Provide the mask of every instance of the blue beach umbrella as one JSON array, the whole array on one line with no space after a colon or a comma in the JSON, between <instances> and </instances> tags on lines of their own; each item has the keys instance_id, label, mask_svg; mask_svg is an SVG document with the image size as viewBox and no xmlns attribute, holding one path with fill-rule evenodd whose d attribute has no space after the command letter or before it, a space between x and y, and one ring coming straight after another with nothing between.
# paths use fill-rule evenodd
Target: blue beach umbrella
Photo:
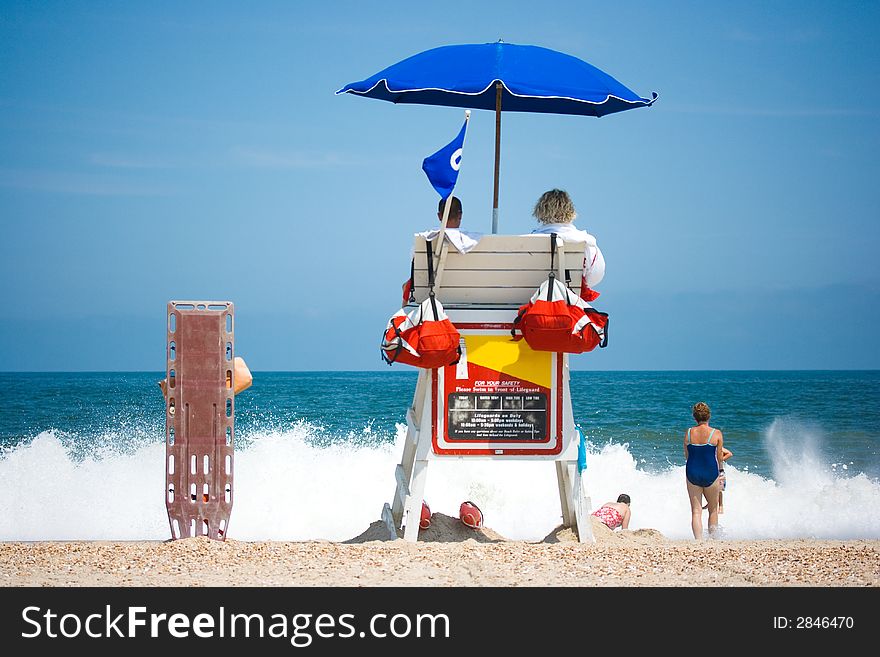
<instances>
[{"instance_id":1,"label":"blue beach umbrella","mask_svg":"<svg viewBox=\"0 0 880 657\"><path fill-rule=\"evenodd\" d=\"M510 44L500 41L495 43L441 46L409 57L361 81L345 85L337 94L346 93L393 102L494 110L496 114L495 164L493 211L493 233L497 233L501 111L507 111L595 116L599 117L633 108L651 106L658 96L655 92L650 99L640 97L608 74L580 59L557 51L535 46Z\"/></svg>"}]
</instances>

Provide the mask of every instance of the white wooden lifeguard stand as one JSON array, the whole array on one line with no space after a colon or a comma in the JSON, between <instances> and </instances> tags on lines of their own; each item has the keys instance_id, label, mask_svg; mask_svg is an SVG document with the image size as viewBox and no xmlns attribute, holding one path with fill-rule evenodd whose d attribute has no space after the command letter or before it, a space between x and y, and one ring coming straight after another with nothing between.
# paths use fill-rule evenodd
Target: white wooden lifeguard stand
<instances>
[{"instance_id":1,"label":"white wooden lifeguard stand","mask_svg":"<svg viewBox=\"0 0 880 657\"><path fill-rule=\"evenodd\" d=\"M555 461L563 526L575 528L580 542L594 542L589 516L590 500L577 465L578 434L573 417L569 385L568 354L532 351L524 340L513 341L510 332L520 306L528 301L550 272L550 235L507 236L486 234L468 254L461 254L444 239L436 264L434 292L461 335L462 356L458 364L432 370L420 369L412 405L406 412L408 430L400 464L395 468L396 490L391 504L385 504L382 516L392 538L396 538L401 527L406 541L416 541L429 462L438 458ZM557 241L557 280L567 282L576 293L580 289L585 243ZM413 274L415 305L428 296L427 249L438 245L415 236Z\"/></svg>"}]
</instances>

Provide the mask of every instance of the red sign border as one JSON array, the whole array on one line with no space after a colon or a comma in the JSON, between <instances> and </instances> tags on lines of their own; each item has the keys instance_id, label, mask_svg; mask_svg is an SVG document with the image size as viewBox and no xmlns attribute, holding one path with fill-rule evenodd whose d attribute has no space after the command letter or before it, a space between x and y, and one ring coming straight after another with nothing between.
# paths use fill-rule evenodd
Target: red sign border
<instances>
[{"instance_id":1,"label":"red sign border","mask_svg":"<svg viewBox=\"0 0 880 657\"><path fill-rule=\"evenodd\" d=\"M431 411L432 447L435 454L443 456L493 456L501 458L505 456L558 456L563 450L563 378L564 354L556 354L556 445L551 449L515 448L503 448L499 454L499 448L443 448L439 446L438 433L438 408L441 402L446 407L445 393L441 398L439 387L439 369L433 369L431 373L431 392L432 396ZM513 327L512 323L487 322L483 323L466 323L454 324L458 330L502 330L509 332ZM445 442L463 442L472 443L476 441L452 441L447 438ZM550 442L551 438L547 438L544 443ZM535 444L532 440L528 444Z\"/></svg>"}]
</instances>

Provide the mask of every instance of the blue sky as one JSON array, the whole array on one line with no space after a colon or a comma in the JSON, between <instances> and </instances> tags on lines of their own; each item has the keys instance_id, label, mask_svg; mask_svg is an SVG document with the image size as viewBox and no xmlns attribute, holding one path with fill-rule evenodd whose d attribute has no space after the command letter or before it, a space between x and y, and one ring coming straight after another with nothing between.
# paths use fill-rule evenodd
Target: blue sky
<instances>
[{"instance_id":1,"label":"blue sky","mask_svg":"<svg viewBox=\"0 0 880 657\"><path fill-rule=\"evenodd\" d=\"M421 50L447 44L504 41L558 49L591 62L642 96L660 93L657 105L601 118L506 113L502 119L501 232L522 233L534 227L530 211L537 197L552 186L568 190L579 211L578 225L596 235L609 264L596 306L612 315L609 348L572 359L576 369L805 369L878 368L880 205L880 51L876 46L880 9L878 2L585 2L325 2L185 3L4 2L0 6L0 261L0 370L161 370L164 366L164 313L168 299L209 298L235 301L237 351L256 370L383 369L377 345L388 317L397 310L413 232L434 225L436 196L421 171L421 160L454 137L462 121L461 109L384 103L333 92ZM473 112L457 192L464 202L466 227L489 233L491 225L494 114Z\"/></svg>"}]
</instances>

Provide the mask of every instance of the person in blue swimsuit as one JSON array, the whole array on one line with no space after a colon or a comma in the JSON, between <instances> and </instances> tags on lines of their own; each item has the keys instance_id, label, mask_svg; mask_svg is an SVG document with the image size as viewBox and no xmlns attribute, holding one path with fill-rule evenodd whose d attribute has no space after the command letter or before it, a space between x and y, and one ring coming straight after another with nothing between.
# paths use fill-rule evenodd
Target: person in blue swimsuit
<instances>
[{"instance_id":1,"label":"person in blue swimsuit","mask_svg":"<svg viewBox=\"0 0 880 657\"><path fill-rule=\"evenodd\" d=\"M709 406L703 402L699 402L692 407L693 417L697 425L688 429L684 439L684 452L686 460L686 481L692 516L692 529L695 539L702 540L702 501L705 496L709 513L708 528L711 535L716 531L718 525L719 497L723 472L723 432L709 426L711 414Z\"/></svg>"}]
</instances>

